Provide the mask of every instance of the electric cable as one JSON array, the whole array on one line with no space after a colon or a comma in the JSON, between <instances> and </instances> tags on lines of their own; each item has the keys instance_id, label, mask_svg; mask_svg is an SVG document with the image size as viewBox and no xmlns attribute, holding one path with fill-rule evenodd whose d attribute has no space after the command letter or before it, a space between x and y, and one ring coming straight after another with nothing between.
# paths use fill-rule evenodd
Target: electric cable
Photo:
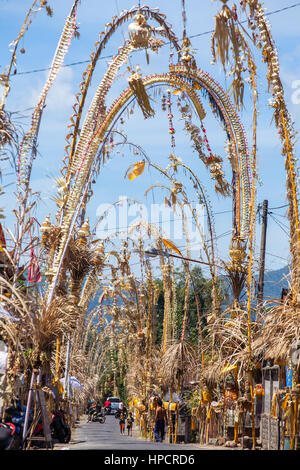
<instances>
[{"instance_id":1,"label":"electric cable","mask_svg":"<svg viewBox=\"0 0 300 470\"><path fill-rule=\"evenodd\" d=\"M284 229L286 228L287 230L289 228L286 227L277 220L272 214L273 213L268 213L270 216L272 218L288 237L290 236L288 232ZM283 228L284 226L285 228Z\"/></svg>"},{"instance_id":2,"label":"electric cable","mask_svg":"<svg viewBox=\"0 0 300 470\"><path fill-rule=\"evenodd\" d=\"M265 16L269 16L283 12L296 7L300 6L300 2L297 3L277 10L275 10L265 14ZM12 76L30 74L46 71L51 69L51 67L44 67L46 68L35 69L27 71L19 72L14 73ZM188 36L189 40L197 37L201 37L206 35L211 34L215 31L213 30L208 30L210 31L206 31L192 35ZM90 62L90 60L83 60L75 62L68 64L63 64L62 67L70 67ZM99 60L105 60L110 59L114 57L114 55L109 55L104 57L100 57ZM240 22L242 24L247 23L248 19ZM165 43L164 42L164 46L169 44L169 42Z\"/></svg>"}]
</instances>

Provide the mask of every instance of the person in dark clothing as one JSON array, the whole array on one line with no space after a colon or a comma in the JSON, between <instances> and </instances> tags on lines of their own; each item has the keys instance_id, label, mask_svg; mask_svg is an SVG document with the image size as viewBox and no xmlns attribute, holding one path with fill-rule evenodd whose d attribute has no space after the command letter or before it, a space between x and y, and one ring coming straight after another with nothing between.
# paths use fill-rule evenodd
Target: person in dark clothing
<instances>
[{"instance_id":1,"label":"person in dark clothing","mask_svg":"<svg viewBox=\"0 0 300 470\"><path fill-rule=\"evenodd\" d=\"M88 422L93 420L93 415L99 412L101 412L101 404L99 400L95 403L94 401L89 408L88 413Z\"/></svg>"},{"instance_id":2,"label":"person in dark clothing","mask_svg":"<svg viewBox=\"0 0 300 470\"><path fill-rule=\"evenodd\" d=\"M97 412L101 412L101 408L102 409L100 401L98 400L96 404L96 410Z\"/></svg>"},{"instance_id":3,"label":"person in dark clothing","mask_svg":"<svg viewBox=\"0 0 300 470\"><path fill-rule=\"evenodd\" d=\"M125 434L125 415L123 411L121 411L119 420L120 430L120 435Z\"/></svg>"},{"instance_id":4,"label":"person in dark clothing","mask_svg":"<svg viewBox=\"0 0 300 470\"><path fill-rule=\"evenodd\" d=\"M132 430L134 419L132 413L130 412L127 419L127 426L128 436L132 436Z\"/></svg>"},{"instance_id":5,"label":"person in dark clothing","mask_svg":"<svg viewBox=\"0 0 300 470\"><path fill-rule=\"evenodd\" d=\"M157 442L162 442L164 438L165 432L165 426L167 423L167 418L166 411L162 406L162 402L159 398L157 405L155 416L155 426L154 431L155 437Z\"/></svg>"}]
</instances>

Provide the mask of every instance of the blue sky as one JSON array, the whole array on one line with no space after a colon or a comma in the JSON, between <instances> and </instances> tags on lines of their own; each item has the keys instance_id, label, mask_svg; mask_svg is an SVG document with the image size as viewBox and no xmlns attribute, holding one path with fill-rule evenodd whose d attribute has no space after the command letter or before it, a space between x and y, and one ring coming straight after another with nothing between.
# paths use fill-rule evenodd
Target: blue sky
<instances>
[{"instance_id":1,"label":"blue sky","mask_svg":"<svg viewBox=\"0 0 300 470\"><path fill-rule=\"evenodd\" d=\"M49 212L54 219L55 206L50 199L55 193L54 178L58 176L64 154L65 139L74 101L74 94L78 91L82 73L86 70L87 63L62 68L48 97L39 137L39 155L35 162L32 180L32 188L40 192L41 200L35 214L40 223ZM17 74L11 78L11 90L6 107L9 111L17 112L25 131L30 124L30 110L37 102L47 76L47 71L31 72L49 67L66 17L72 5L72 0L54 0L49 2L53 9L53 18L48 17L43 10L38 13L21 43L26 53L17 55ZM271 208L285 205L285 171L280 142L275 127L271 123L271 111L268 106L268 96L264 66L257 54L259 85L258 166L259 180L257 203L267 199ZM123 178L128 167L137 159L126 147L115 155L104 168L93 188L94 194L87 210L92 223L95 219L99 204L115 202L121 195L137 199L146 205L151 202L162 203L166 193L158 188L146 199L143 192L152 184L165 181L156 172L146 170L142 176L131 182ZM299 26L300 6L270 16L273 35L277 45L287 103L298 131L300 124L300 108L297 91L300 87L299 40ZM65 60L65 65L88 60L99 33L115 14L134 5L129 0L114 0L107 2L92 0L83 0L79 6L77 18L79 24L80 40L74 39ZM219 65L211 65L210 41L211 35L205 33L213 28L215 14L222 3L209 0L186 0L187 22L187 35L203 34L192 39L193 48L196 52L197 65L212 74L226 90L230 84L230 79L226 79ZM231 220L231 200L221 198L215 194L208 174L192 152L182 128L182 123L175 119L176 155L191 165L207 188L214 212L219 256L226 260L230 240ZM155 117L145 121L137 111L122 127L129 141L142 146L153 161L165 166L170 150L167 117L161 113L159 104ZM288 221L284 208L274 210L268 225L266 270L278 269L286 265L289 259ZM0 0L1 36L0 73L10 61L9 45L17 36L31 2L26 0ZM139 64L143 75L167 72L169 59L169 46L164 46L158 54L150 53L150 64L147 65L144 52L133 53L130 62L133 66ZM152 8L157 7L164 13L179 38L182 34L181 0L151 1L146 3ZM208 122L209 139L214 151L224 157L224 135L219 125ZM103 53L103 57L114 55L127 36L127 23L112 38ZM7 188L1 204L5 209L7 217L4 226L12 227L14 220L12 214L14 184ZM127 70L122 68L108 98L108 103L127 87ZM90 101L110 59L104 58L98 62L89 94ZM251 109L246 98L246 107L239 113L251 143ZM268 0L263 3L269 12L296 4L291 0ZM15 182L8 168L4 173L3 184ZM259 252L261 226L258 222L256 231L257 257ZM191 254L196 258L199 254L199 246L195 245ZM228 179L230 174L224 162ZM184 245L181 252L186 253Z\"/></svg>"}]
</instances>

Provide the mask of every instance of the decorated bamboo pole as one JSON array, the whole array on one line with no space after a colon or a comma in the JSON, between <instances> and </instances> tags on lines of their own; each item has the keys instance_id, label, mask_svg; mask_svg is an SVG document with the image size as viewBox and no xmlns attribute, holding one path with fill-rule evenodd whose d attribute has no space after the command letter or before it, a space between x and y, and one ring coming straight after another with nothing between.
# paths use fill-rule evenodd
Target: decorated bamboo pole
<instances>
[{"instance_id":1,"label":"decorated bamboo pole","mask_svg":"<svg viewBox=\"0 0 300 470\"><path fill-rule=\"evenodd\" d=\"M190 281L189 276L189 272L188 263L185 264L186 270L186 276L185 291L184 310L184 314L182 324L182 329L180 341L181 347L180 353L181 355L180 368L178 371L178 378L177 397L176 420L175 426L175 430L174 443L177 444L177 437L179 418L179 400L183 370L182 371L183 365L183 356L182 358L183 352L182 347L185 337L188 308L189 290L189 283Z\"/></svg>"},{"instance_id":2,"label":"decorated bamboo pole","mask_svg":"<svg viewBox=\"0 0 300 470\"><path fill-rule=\"evenodd\" d=\"M64 398L66 398L68 399L70 395L70 389L69 370L70 366L71 350L71 333L69 333L67 339L67 347L66 356L65 373L64 392Z\"/></svg>"},{"instance_id":3,"label":"decorated bamboo pole","mask_svg":"<svg viewBox=\"0 0 300 470\"><path fill-rule=\"evenodd\" d=\"M255 214L254 210L255 186L255 180L254 182L252 191L251 212L251 226L250 231L249 250L248 273L248 296L247 309L248 313L247 324L248 350L248 368L251 399L251 409L252 431L252 447L254 451L256 445L255 426L254 396L253 387L252 359L252 343L251 334L252 336L251 327L251 308L252 286L252 266L253 248L254 220Z\"/></svg>"},{"instance_id":4,"label":"decorated bamboo pole","mask_svg":"<svg viewBox=\"0 0 300 470\"><path fill-rule=\"evenodd\" d=\"M178 383L177 390L178 400L176 403L176 418L175 429L174 440L174 444L178 443L177 442L178 427L179 419L179 397L181 385L182 374L183 373L179 372L178 377Z\"/></svg>"}]
</instances>

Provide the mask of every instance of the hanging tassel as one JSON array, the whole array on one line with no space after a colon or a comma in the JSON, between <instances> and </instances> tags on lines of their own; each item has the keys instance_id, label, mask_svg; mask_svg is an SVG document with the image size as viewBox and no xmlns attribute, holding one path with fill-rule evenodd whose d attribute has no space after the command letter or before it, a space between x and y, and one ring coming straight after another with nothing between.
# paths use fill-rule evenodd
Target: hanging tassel
<instances>
[{"instance_id":1,"label":"hanging tassel","mask_svg":"<svg viewBox=\"0 0 300 470\"><path fill-rule=\"evenodd\" d=\"M29 265L30 263L28 274L28 283L36 283L41 281L42 279L40 272L38 261L33 249L32 242L31 227L29 231L30 239L30 260Z\"/></svg>"},{"instance_id":2,"label":"hanging tassel","mask_svg":"<svg viewBox=\"0 0 300 470\"><path fill-rule=\"evenodd\" d=\"M28 283L33 283L40 282L42 279L40 272L37 258L32 247L31 246L30 253L30 265L28 273Z\"/></svg>"},{"instance_id":3,"label":"hanging tassel","mask_svg":"<svg viewBox=\"0 0 300 470\"><path fill-rule=\"evenodd\" d=\"M137 101L140 107L145 118L153 117L155 113L153 109L151 107L147 93L140 75L138 73L134 73L128 80L130 87L134 93L137 99Z\"/></svg>"}]
</instances>

